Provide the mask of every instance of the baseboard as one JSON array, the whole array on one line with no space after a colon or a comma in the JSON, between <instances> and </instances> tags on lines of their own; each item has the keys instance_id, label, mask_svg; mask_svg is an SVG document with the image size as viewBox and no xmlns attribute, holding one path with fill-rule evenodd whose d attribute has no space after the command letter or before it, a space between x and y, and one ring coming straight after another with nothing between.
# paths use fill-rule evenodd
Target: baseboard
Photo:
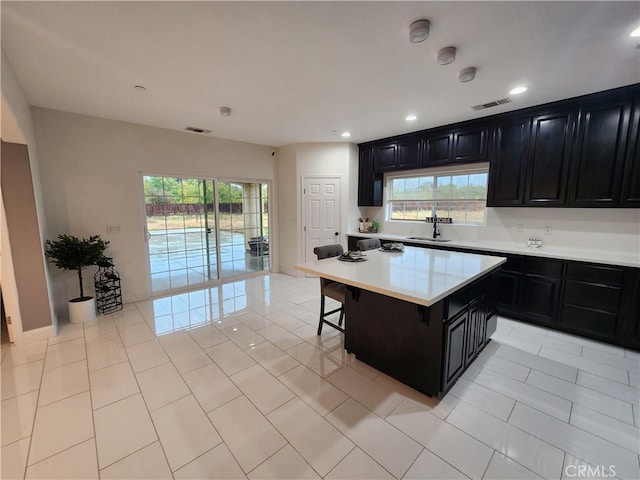
<instances>
[{"instance_id":1,"label":"baseboard","mask_svg":"<svg viewBox=\"0 0 640 480\"><path fill-rule=\"evenodd\" d=\"M27 344L36 342L50 338L55 336L55 331L53 325L48 326L39 328L23 332L15 341L14 343L19 344Z\"/></svg>"}]
</instances>

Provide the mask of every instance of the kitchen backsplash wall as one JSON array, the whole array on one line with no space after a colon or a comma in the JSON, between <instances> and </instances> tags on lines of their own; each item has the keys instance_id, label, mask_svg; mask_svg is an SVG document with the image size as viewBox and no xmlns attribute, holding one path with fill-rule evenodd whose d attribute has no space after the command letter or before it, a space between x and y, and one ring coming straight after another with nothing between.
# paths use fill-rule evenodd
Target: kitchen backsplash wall
<instances>
[{"instance_id":1,"label":"kitchen backsplash wall","mask_svg":"<svg viewBox=\"0 0 640 480\"><path fill-rule=\"evenodd\" d=\"M607 209L525 208L487 208L486 225L480 226L458 225L443 225L439 227L442 238L464 241L474 241L495 242L524 245L529 237L541 238L544 246L590 250L612 251L640 256L640 209ZM433 225L422 222L393 222L385 221L385 207L361 207L360 211L361 215L379 223L381 233L411 236L431 236ZM353 232L357 231L357 225L353 225ZM546 233L547 227L551 227L550 233Z\"/></svg>"}]
</instances>

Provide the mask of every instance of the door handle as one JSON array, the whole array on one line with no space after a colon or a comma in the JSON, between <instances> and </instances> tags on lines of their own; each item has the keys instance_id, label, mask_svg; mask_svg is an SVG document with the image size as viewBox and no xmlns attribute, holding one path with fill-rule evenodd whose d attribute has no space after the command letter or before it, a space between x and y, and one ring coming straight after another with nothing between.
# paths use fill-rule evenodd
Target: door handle
<instances>
[{"instance_id":1,"label":"door handle","mask_svg":"<svg viewBox=\"0 0 640 480\"><path fill-rule=\"evenodd\" d=\"M339 232L335 232L334 235L337 236L339 235Z\"/></svg>"}]
</instances>

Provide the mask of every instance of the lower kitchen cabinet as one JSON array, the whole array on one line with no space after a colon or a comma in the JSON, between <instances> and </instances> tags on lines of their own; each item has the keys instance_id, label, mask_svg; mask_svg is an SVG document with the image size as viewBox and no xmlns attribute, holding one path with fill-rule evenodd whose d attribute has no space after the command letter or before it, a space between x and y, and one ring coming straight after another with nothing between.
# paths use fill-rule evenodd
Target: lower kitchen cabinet
<instances>
[{"instance_id":1,"label":"lower kitchen cabinet","mask_svg":"<svg viewBox=\"0 0 640 480\"><path fill-rule=\"evenodd\" d=\"M464 310L444 325L445 344L443 372L443 379L442 392L447 391L464 370L466 363L466 338L469 320L469 310Z\"/></svg>"}]
</instances>

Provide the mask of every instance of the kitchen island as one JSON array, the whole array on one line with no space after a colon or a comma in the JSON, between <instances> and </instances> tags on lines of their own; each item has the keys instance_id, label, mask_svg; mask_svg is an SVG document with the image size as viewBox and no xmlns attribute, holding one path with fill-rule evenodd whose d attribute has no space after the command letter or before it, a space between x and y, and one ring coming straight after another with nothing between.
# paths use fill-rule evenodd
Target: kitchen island
<instances>
[{"instance_id":1,"label":"kitchen island","mask_svg":"<svg viewBox=\"0 0 640 480\"><path fill-rule=\"evenodd\" d=\"M363 361L427 395L433 396L446 392L487 343L493 317L495 312L492 275L506 259L499 257L407 247L401 252L366 251L365 262L344 262L334 258L318 260L295 266L297 270L347 284L345 349Z\"/></svg>"}]
</instances>

